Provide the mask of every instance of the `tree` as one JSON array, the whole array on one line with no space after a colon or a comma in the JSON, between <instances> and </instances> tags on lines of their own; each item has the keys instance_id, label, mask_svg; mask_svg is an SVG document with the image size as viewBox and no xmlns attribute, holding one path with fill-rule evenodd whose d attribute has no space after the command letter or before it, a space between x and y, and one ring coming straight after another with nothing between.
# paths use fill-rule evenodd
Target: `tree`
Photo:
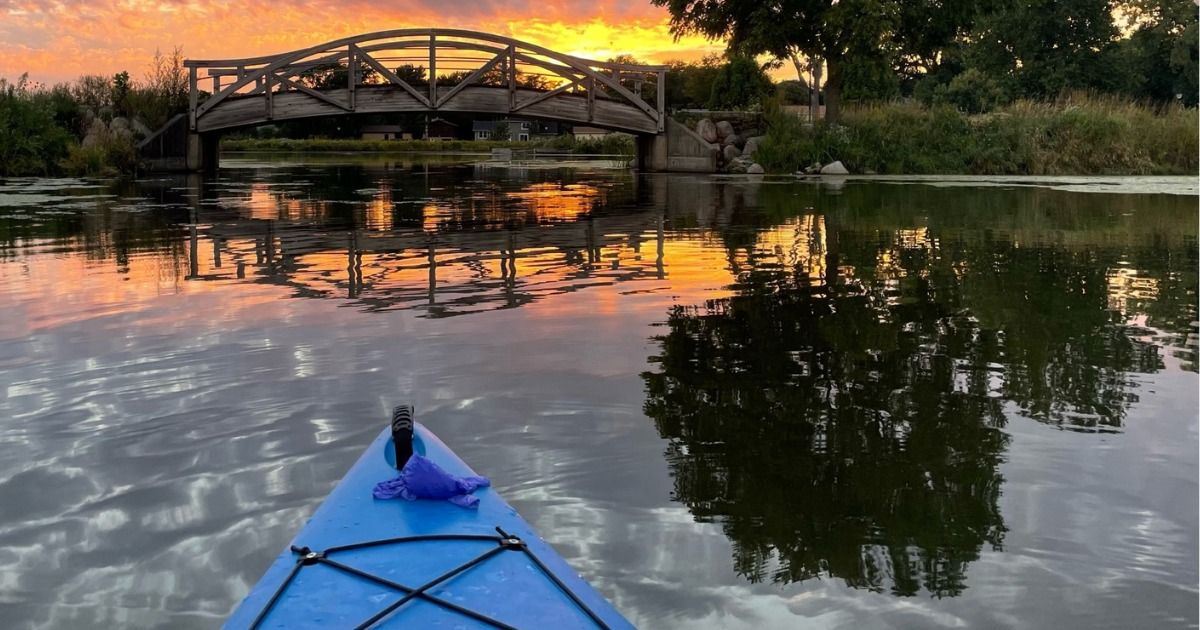
<instances>
[{"instance_id":1,"label":"tree","mask_svg":"<svg viewBox=\"0 0 1200 630\"><path fill-rule=\"evenodd\" d=\"M112 83L112 98L111 98L113 110L115 116L130 116L129 100L133 85L128 71L123 71L114 75Z\"/></svg>"},{"instance_id":2,"label":"tree","mask_svg":"<svg viewBox=\"0 0 1200 630\"><path fill-rule=\"evenodd\" d=\"M1119 44L1131 80L1128 89L1134 96L1161 102L1178 99L1188 106L1196 107L1199 88L1197 81L1200 76L1198 41L1200 37L1198 30L1198 12L1193 4L1180 0L1169 2L1146 0L1131 0L1121 5L1129 28L1137 28L1131 36Z\"/></svg>"},{"instance_id":3,"label":"tree","mask_svg":"<svg viewBox=\"0 0 1200 630\"><path fill-rule=\"evenodd\" d=\"M724 63L724 59L719 55L707 55L701 61L690 63L676 61L668 63L666 82L668 106L674 108L705 108L712 93L712 87Z\"/></svg>"},{"instance_id":4,"label":"tree","mask_svg":"<svg viewBox=\"0 0 1200 630\"><path fill-rule=\"evenodd\" d=\"M70 135L63 129L55 124L54 112L49 99L28 81L27 75L23 75L13 84L0 77L0 175L48 175L58 168L58 161L66 155Z\"/></svg>"},{"instance_id":5,"label":"tree","mask_svg":"<svg viewBox=\"0 0 1200 630\"><path fill-rule=\"evenodd\" d=\"M934 91L932 100L936 103L952 105L962 111L971 114L987 112L1004 102L1005 98L1003 90L992 79L976 69L970 68L955 77L948 84L939 86Z\"/></svg>"},{"instance_id":6,"label":"tree","mask_svg":"<svg viewBox=\"0 0 1200 630\"><path fill-rule=\"evenodd\" d=\"M778 83L776 87L776 91L784 105L804 105L808 104L810 97L810 89L807 83L803 80L786 80Z\"/></svg>"},{"instance_id":7,"label":"tree","mask_svg":"<svg viewBox=\"0 0 1200 630\"><path fill-rule=\"evenodd\" d=\"M720 69L712 85L708 103L709 109L739 109L760 104L775 91L775 87L758 63L752 58L744 56L735 56Z\"/></svg>"},{"instance_id":8,"label":"tree","mask_svg":"<svg viewBox=\"0 0 1200 630\"><path fill-rule=\"evenodd\" d=\"M72 91L75 99L82 109L93 115L100 116L103 110L111 109L113 92L111 80L107 77L96 75L84 75L74 84Z\"/></svg>"},{"instance_id":9,"label":"tree","mask_svg":"<svg viewBox=\"0 0 1200 630\"><path fill-rule=\"evenodd\" d=\"M673 32L678 36L689 32L728 40L730 49L751 55L769 54L779 59L790 59L802 78L806 69L800 58L823 61L828 71L825 86L826 119L834 123L839 119L843 88L847 79L846 63L870 60L889 64L926 65L933 63L941 46L963 32L973 19L975 3L965 0L914 0L902 3L877 0L781 0L769 3L758 0L651 0L654 4L668 7Z\"/></svg>"},{"instance_id":10,"label":"tree","mask_svg":"<svg viewBox=\"0 0 1200 630\"><path fill-rule=\"evenodd\" d=\"M508 123L505 121L498 121L494 127L491 136L491 140L504 141L510 140L510 132Z\"/></svg>"},{"instance_id":11,"label":"tree","mask_svg":"<svg viewBox=\"0 0 1200 630\"><path fill-rule=\"evenodd\" d=\"M396 76L413 87L428 86L426 67L419 65L405 64L392 69Z\"/></svg>"},{"instance_id":12,"label":"tree","mask_svg":"<svg viewBox=\"0 0 1200 630\"><path fill-rule=\"evenodd\" d=\"M1005 85L1015 95L1052 99L1067 90L1084 89L1115 91L1121 87L1115 45L1119 33L1113 18L1115 3L1111 0L1008 0L980 17L967 52L968 64Z\"/></svg>"}]
</instances>

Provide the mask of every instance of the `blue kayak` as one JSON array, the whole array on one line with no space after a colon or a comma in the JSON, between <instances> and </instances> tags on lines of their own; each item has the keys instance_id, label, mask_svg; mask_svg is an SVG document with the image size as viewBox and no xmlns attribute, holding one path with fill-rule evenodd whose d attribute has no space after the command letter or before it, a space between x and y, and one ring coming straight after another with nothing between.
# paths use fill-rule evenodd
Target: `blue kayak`
<instances>
[{"instance_id":1,"label":"blue kayak","mask_svg":"<svg viewBox=\"0 0 1200 630\"><path fill-rule=\"evenodd\" d=\"M518 628L523 629L632 628L631 624L573 570L496 492L487 486L472 493L480 502L475 510L438 500L377 500L371 495L375 483L398 476L392 430L384 429L228 619L225 628ZM412 449L453 475L468 476L476 474L428 429L412 422Z\"/></svg>"}]
</instances>

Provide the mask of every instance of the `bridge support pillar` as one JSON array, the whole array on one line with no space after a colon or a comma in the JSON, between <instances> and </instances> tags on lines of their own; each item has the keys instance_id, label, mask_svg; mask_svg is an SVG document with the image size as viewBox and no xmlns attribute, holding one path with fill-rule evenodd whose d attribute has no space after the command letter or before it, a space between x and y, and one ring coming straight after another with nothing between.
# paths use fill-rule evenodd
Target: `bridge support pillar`
<instances>
[{"instance_id":1,"label":"bridge support pillar","mask_svg":"<svg viewBox=\"0 0 1200 630\"><path fill-rule=\"evenodd\" d=\"M637 154L639 170L650 172L678 172L717 173L719 146L708 143L686 126L668 117L665 132L654 135L637 136Z\"/></svg>"},{"instance_id":2,"label":"bridge support pillar","mask_svg":"<svg viewBox=\"0 0 1200 630\"><path fill-rule=\"evenodd\" d=\"M667 136L664 132L656 135L640 135L636 137L637 165L639 170L649 172L665 172L669 170L668 152L669 146Z\"/></svg>"},{"instance_id":3,"label":"bridge support pillar","mask_svg":"<svg viewBox=\"0 0 1200 630\"><path fill-rule=\"evenodd\" d=\"M214 133L202 134L189 132L187 138L186 154L185 158L187 171L196 172L212 172L217 170L219 159L219 137Z\"/></svg>"}]
</instances>

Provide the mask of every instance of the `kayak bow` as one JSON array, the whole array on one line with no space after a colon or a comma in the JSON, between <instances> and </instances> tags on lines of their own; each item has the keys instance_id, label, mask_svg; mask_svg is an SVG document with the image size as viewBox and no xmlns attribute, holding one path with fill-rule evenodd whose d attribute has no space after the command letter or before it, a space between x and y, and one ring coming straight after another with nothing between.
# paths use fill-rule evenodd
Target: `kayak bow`
<instances>
[{"instance_id":1,"label":"kayak bow","mask_svg":"<svg viewBox=\"0 0 1200 630\"><path fill-rule=\"evenodd\" d=\"M491 487L473 492L479 499L478 509L466 509L445 501L374 500L371 490L376 483L396 476L396 452L390 429L384 429L228 619L225 629L283 628L589 628L632 628L631 624L573 570ZM412 449L455 476L476 474L429 430L414 422Z\"/></svg>"}]
</instances>

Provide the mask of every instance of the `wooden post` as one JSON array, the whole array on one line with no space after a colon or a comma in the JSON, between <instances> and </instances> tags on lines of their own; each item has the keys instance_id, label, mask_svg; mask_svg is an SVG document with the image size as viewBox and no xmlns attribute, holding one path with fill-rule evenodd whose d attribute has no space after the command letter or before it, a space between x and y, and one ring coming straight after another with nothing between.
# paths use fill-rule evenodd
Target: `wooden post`
<instances>
[{"instance_id":1,"label":"wooden post","mask_svg":"<svg viewBox=\"0 0 1200 630\"><path fill-rule=\"evenodd\" d=\"M588 80L587 94L588 106L588 121L591 122L594 120L595 110L596 80L594 76L590 76Z\"/></svg>"},{"instance_id":2,"label":"wooden post","mask_svg":"<svg viewBox=\"0 0 1200 630\"><path fill-rule=\"evenodd\" d=\"M274 85L272 80L273 72L269 72L264 75L265 84L264 91L266 106L266 117L269 121L273 119L273 97Z\"/></svg>"},{"instance_id":3,"label":"wooden post","mask_svg":"<svg viewBox=\"0 0 1200 630\"><path fill-rule=\"evenodd\" d=\"M195 66L189 68L189 127L192 131L196 131L196 113L198 102L198 70Z\"/></svg>"},{"instance_id":4,"label":"wooden post","mask_svg":"<svg viewBox=\"0 0 1200 630\"><path fill-rule=\"evenodd\" d=\"M659 115L658 128L660 133L665 131L666 105L666 71L661 69L658 73L657 92L657 107Z\"/></svg>"},{"instance_id":5,"label":"wooden post","mask_svg":"<svg viewBox=\"0 0 1200 630\"><path fill-rule=\"evenodd\" d=\"M430 108L436 110L437 108L437 81L436 58L436 34L431 33L429 47L429 98Z\"/></svg>"},{"instance_id":6,"label":"wooden post","mask_svg":"<svg viewBox=\"0 0 1200 630\"><path fill-rule=\"evenodd\" d=\"M348 45L348 83L349 105L352 112L356 106L356 85L358 81L358 64L354 44Z\"/></svg>"},{"instance_id":7,"label":"wooden post","mask_svg":"<svg viewBox=\"0 0 1200 630\"><path fill-rule=\"evenodd\" d=\"M509 114L513 111L516 104L515 100L516 90L516 51L514 45L508 45L508 70L507 74L508 84L509 108Z\"/></svg>"}]
</instances>

